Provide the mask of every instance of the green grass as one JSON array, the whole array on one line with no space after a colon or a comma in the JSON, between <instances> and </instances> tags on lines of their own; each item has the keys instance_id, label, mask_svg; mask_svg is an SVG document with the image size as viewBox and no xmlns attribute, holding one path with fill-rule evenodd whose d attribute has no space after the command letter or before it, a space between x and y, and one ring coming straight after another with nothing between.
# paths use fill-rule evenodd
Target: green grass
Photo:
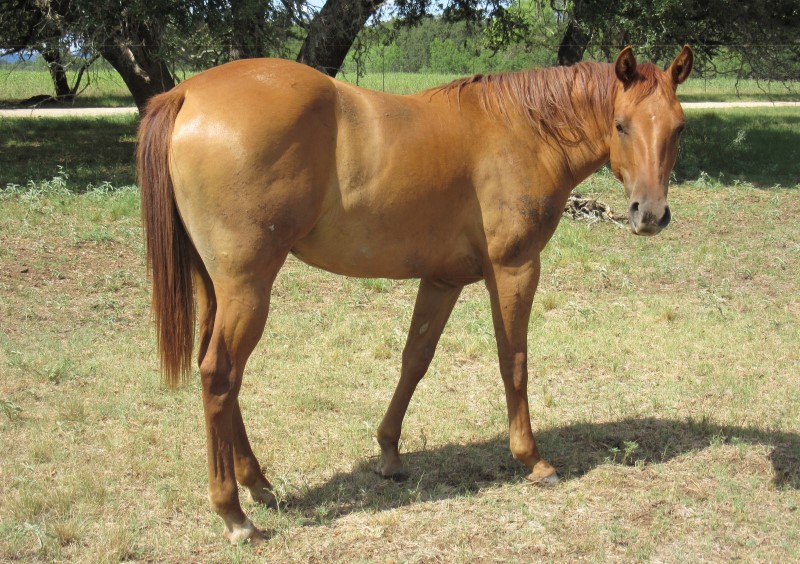
<instances>
[{"instance_id":1,"label":"green grass","mask_svg":"<svg viewBox=\"0 0 800 564\"><path fill-rule=\"evenodd\" d=\"M347 75L339 77L349 82L356 83L366 88L399 94L409 94L414 93L448 83L464 75L454 74L427 73L397 73L371 73L359 78Z\"/></svg>"},{"instance_id":2,"label":"green grass","mask_svg":"<svg viewBox=\"0 0 800 564\"><path fill-rule=\"evenodd\" d=\"M793 561L800 559L800 380L800 280L800 214L795 159L756 135L767 127L785 144L795 143L800 130L797 110L771 113L748 110L723 119L712 112L691 112L677 175L685 180L669 191L674 223L657 238L638 238L613 225L563 221L543 256L543 273L529 328L531 414L541 449L565 478L558 488L542 490L524 482L524 469L508 456L506 417L487 296L481 283L466 288L408 413L401 446L412 478L397 485L371 473L379 452L373 437L396 381L416 287L413 281L345 280L289 259L277 281L265 336L249 363L240 398L253 445L285 505L278 512L244 503L246 512L273 537L261 547L228 547L206 500L205 436L197 381L175 392L162 388L150 319L137 194L129 164L133 120L30 120L46 150L7 140L26 136L25 124L3 121L2 166L17 187L0 191L0 429L4 459L0 467L0 560L43 561L184 560L253 562L258 561L706 560ZM579 188L620 210L626 206L619 184L603 170ZM57 167L70 163L90 146L97 159L64 180Z\"/></svg>"},{"instance_id":3,"label":"green grass","mask_svg":"<svg viewBox=\"0 0 800 564\"><path fill-rule=\"evenodd\" d=\"M691 78L680 88L681 101L800 101L800 87L797 82L789 83L774 83L751 80L738 80L720 77L712 79ZM460 76L455 74L419 73L371 73L359 78L352 74L339 76L344 80L362 85L368 88L402 94L412 93L449 82ZM38 95L52 93L52 86L49 74L43 70L21 70L10 67L0 67L0 106L13 106L26 99ZM109 70L97 70L92 72L90 86L75 100L74 105L79 107L106 106L132 106L133 102L127 89L117 73Z\"/></svg>"},{"instance_id":4,"label":"green grass","mask_svg":"<svg viewBox=\"0 0 800 564\"><path fill-rule=\"evenodd\" d=\"M797 81L784 83L780 82L760 81L748 79L739 80L732 78L717 77L712 79L696 78L691 78L679 88L680 99L684 102L705 101L800 101L800 85Z\"/></svg>"},{"instance_id":5,"label":"green grass","mask_svg":"<svg viewBox=\"0 0 800 564\"><path fill-rule=\"evenodd\" d=\"M676 175L679 180L691 180L702 178L711 183L730 184L734 182L746 182L765 187L776 185L794 187L800 185L800 108L738 108L721 111L697 110L686 110L686 119L688 126L682 140L680 157L676 169Z\"/></svg>"},{"instance_id":6,"label":"green grass","mask_svg":"<svg viewBox=\"0 0 800 564\"><path fill-rule=\"evenodd\" d=\"M7 107L14 107L22 101L35 96L44 95L54 95L54 90L49 73L45 70L25 70L10 65L0 67L0 106ZM116 71L104 70L92 70L89 74L90 83L71 104L78 107L106 107L133 106L133 100L122 79ZM75 72L68 72L69 83L73 85Z\"/></svg>"},{"instance_id":7,"label":"green grass","mask_svg":"<svg viewBox=\"0 0 800 564\"><path fill-rule=\"evenodd\" d=\"M38 183L59 176L66 176L70 187L75 191L84 190L89 184L98 185L106 181L116 186L129 185L135 183L134 159L137 118L133 116L113 116L115 117L38 119L20 118L3 118L0 122L0 190L10 184L25 185L29 180Z\"/></svg>"},{"instance_id":8,"label":"green grass","mask_svg":"<svg viewBox=\"0 0 800 564\"><path fill-rule=\"evenodd\" d=\"M544 274L531 321L531 406L540 446L565 478L560 487L544 491L524 483L524 469L508 458L505 411L485 290L479 283L466 289L409 411L402 446L412 478L402 485L383 481L370 472L378 452L372 437L393 389L415 292L414 282L373 283L335 277L290 260L279 277L265 338L250 361L241 396L253 443L286 505L280 512L244 504L251 517L275 537L260 548L226 546L205 498L205 442L197 384L172 392L161 387L149 317L135 190L72 195L52 189L4 196L0 202L0 282L2 288L0 354L4 462L0 469L0 560L176 560L190 553L197 560L477 560L495 558L684 560L691 559L798 560L800 541L800 420L798 271L800 259L795 190L683 184L671 191L674 224L657 239L640 239L615 226L564 222L544 255ZM623 199L616 182L601 173L581 188L621 208Z\"/></svg>"}]
</instances>

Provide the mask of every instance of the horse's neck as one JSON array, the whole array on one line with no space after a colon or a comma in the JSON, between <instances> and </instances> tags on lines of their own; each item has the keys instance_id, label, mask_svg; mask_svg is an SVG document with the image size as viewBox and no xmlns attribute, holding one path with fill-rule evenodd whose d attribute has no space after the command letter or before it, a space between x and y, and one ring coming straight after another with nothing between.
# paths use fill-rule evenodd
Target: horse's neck
<instances>
[{"instance_id":1,"label":"horse's neck","mask_svg":"<svg viewBox=\"0 0 800 564\"><path fill-rule=\"evenodd\" d=\"M562 146L559 152L563 157L565 166L573 177L573 187L597 170L609 160L611 133L613 126L613 106L616 84L611 65L596 63L596 78L588 90L580 89L573 91L571 100L579 121L583 124L582 138L579 142Z\"/></svg>"}]
</instances>

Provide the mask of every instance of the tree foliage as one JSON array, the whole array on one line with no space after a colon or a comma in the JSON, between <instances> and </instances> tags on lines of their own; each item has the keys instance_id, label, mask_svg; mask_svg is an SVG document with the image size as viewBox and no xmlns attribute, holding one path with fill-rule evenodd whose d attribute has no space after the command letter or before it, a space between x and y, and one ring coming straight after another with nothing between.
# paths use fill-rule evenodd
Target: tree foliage
<instances>
[{"instance_id":1,"label":"tree foliage","mask_svg":"<svg viewBox=\"0 0 800 564\"><path fill-rule=\"evenodd\" d=\"M654 61L668 62L673 55L676 45L691 44L699 56L697 67L700 72L725 71L758 78L797 79L800 69L800 6L796 0L756 0L745 3L734 0L622 0L615 2L600 0L561 1L560 10L575 34L564 41L578 49L587 49L607 58L612 57L622 47L629 44L637 46L637 50Z\"/></svg>"}]
</instances>

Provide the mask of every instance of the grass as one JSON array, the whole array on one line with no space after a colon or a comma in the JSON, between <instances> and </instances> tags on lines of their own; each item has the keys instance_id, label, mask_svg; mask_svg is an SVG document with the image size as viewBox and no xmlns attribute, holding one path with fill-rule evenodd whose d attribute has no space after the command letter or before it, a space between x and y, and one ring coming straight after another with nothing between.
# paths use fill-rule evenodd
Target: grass
<instances>
[{"instance_id":1,"label":"grass","mask_svg":"<svg viewBox=\"0 0 800 564\"><path fill-rule=\"evenodd\" d=\"M698 78L691 78L680 87L680 97L683 102L706 101L796 101L800 100L800 85L797 81L791 82L773 82L748 79L739 80L735 78L717 77L712 79Z\"/></svg>"},{"instance_id":2,"label":"grass","mask_svg":"<svg viewBox=\"0 0 800 564\"><path fill-rule=\"evenodd\" d=\"M690 78L681 88L681 100L686 101L800 101L800 87L796 82L780 83L717 77L712 79ZM455 74L420 73L370 73L360 79L354 75L341 75L342 79L373 89L404 94L412 93L452 81L460 76ZM49 74L43 70L22 70L0 67L0 106L16 107L21 101L37 95L52 93L52 86ZM72 104L79 107L99 107L133 106L133 101L119 74L108 70L98 70L91 73L91 84Z\"/></svg>"},{"instance_id":3,"label":"grass","mask_svg":"<svg viewBox=\"0 0 800 564\"><path fill-rule=\"evenodd\" d=\"M19 69L11 65L0 67L0 106L9 107L15 107L22 101L35 96L55 94L51 78L47 70L37 70ZM132 98L121 77L115 71L105 70L94 70L89 73L89 83L72 104L78 107L109 107L130 106L134 105ZM68 72L69 84L73 83L75 76L75 72Z\"/></svg>"},{"instance_id":4,"label":"grass","mask_svg":"<svg viewBox=\"0 0 800 564\"><path fill-rule=\"evenodd\" d=\"M118 187L135 183L134 164L134 153L137 119L134 115L93 118L62 118L54 119L2 118L0 125L0 188L10 184L25 185L29 180L38 183L49 180L55 176L66 176L78 192L91 184L95 186L107 181Z\"/></svg>"},{"instance_id":5,"label":"grass","mask_svg":"<svg viewBox=\"0 0 800 564\"><path fill-rule=\"evenodd\" d=\"M706 182L728 184L739 182L748 182L762 187L778 184L791 187L800 185L800 108L738 108L718 111L686 110L688 129L682 139L681 156L675 172L679 180L705 179Z\"/></svg>"},{"instance_id":6,"label":"grass","mask_svg":"<svg viewBox=\"0 0 800 564\"><path fill-rule=\"evenodd\" d=\"M710 112L691 112L676 185L670 193L674 224L656 239L640 239L611 224L562 223L543 256L543 276L530 324L531 412L540 446L565 479L559 487L545 491L525 483L523 469L508 456L505 410L485 289L479 283L466 289L409 411L401 444L412 477L405 483L384 482L371 472L379 451L372 438L395 384L416 287L413 282L344 279L289 260L277 281L266 335L248 365L241 400L253 444L285 505L278 512L244 503L255 523L271 531L272 539L260 547L228 547L221 539L221 522L207 509L203 420L197 382L173 392L161 387L152 333L136 189L123 187L132 173L110 166L135 124L97 120L40 130L65 152L44 152L38 162L8 164L15 187L0 191L0 429L4 459L0 469L0 560L47 561L185 560L224 561L726 560L793 561L800 559L800 393L799 210L795 161L779 162L787 153L761 149L757 131L775 126L787 143L798 136L797 112L776 112L773 120L751 110L723 121ZM116 126L120 132L95 146L98 159L82 177L57 175L61 159L72 154L76 130L96 134ZM626 206L618 183L602 170L579 189L620 209ZM26 150L4 141L2 157L16 163ZM738 153L727 147L745 129ZM18 137L24 126L5 130Z\"/></svg>"}]
</instances>

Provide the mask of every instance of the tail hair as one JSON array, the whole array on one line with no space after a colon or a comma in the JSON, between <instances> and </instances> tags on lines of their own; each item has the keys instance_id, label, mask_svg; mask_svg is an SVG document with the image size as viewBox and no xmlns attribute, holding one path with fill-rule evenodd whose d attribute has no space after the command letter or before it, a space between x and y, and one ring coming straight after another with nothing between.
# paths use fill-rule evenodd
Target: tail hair
<instances>
[{"instance_id":1,"label":"tail hair","mask_svg":"<svg viewBox=\"0 0 800 564\"><path fill-rule=\"evenodd\" d=\"M152 315L156 330L162 372L166 385L174 387L190 378L196 314L192 277L192 263L194 249L179 214L175 201L173 181L170 172L171 137L176 118L185 98L181 91L173 90L150 99L139 127L137 153L137 172L141 196L141 209L146 252L147 271L152 280Z\"/></svg>"}]
</instances>

